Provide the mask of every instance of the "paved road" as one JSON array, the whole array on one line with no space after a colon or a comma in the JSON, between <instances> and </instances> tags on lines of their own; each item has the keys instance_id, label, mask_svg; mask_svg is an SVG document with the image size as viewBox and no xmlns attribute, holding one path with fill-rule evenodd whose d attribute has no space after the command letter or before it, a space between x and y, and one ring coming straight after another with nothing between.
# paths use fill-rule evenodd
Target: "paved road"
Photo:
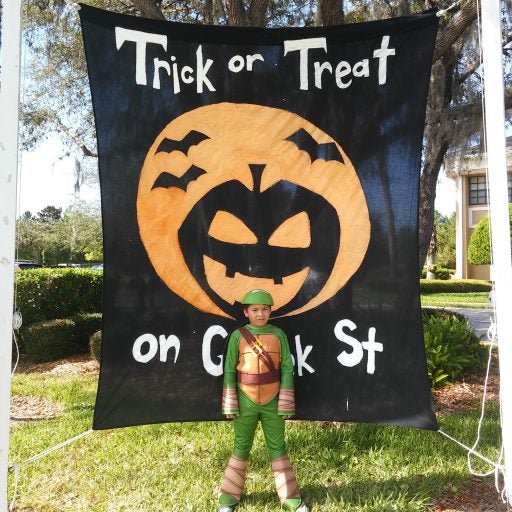
<instances>
[{"instance_id":1,"label":"paved road","mask_svg":"<svg viewBox=\"0 0 512 512\"><path fill-rule=\"evenodd\" d=\"M476 333L481 339L485 341L489 341L488 330L491 323L491 319L493 318L493 309L484 309L462 308L446 308L452 310L465 315L468 318L469 322L474 329Z\"/></svg>"}]
</instances>

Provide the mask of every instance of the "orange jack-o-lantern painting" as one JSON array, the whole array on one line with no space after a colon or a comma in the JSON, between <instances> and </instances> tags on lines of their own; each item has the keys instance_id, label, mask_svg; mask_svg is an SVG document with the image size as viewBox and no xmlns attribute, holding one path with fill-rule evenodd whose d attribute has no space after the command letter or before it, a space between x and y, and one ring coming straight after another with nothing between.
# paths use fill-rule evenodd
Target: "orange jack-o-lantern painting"
<instances>
[{"instance_id":1,"label":"orange jack-o-lantern painting","mask_svg":"<svg viewBox=\"0 0 512 512\"><path fill-rule=\"evenodd\" d=\"M430 69L439 20L435 12L373 22L330 27L274 28L214 27L167 22L118 14L83 5L80 11L97 132L104 247L101 374L94 416L94 429L166 422L222 420L221 406L226 356L235 346L231 335L245 319L241 302L248 290L265 289L273 296L271 324L257 333L282 331L279 349L294 355L293 382L297 398L296 419L368 422L437 429L426 368L418 284L418 214L422 143Z\"/></svg>"},{"instance_id":2,"label":"orange jack-o-lantern painting","mask_svg":"<svg viewBox=\"0 0 512 512\"><path fill-rule=\"evenodd\" d=\"M149 150L142 169L138 190L137 217L142 241L155 271L168 288L199 310L226 317L233 317L233 306L247 290L257 288L267 289L273 295L275 315L296 315L312 309L329 299L343 287L360 266L366 253L370 237L370 222L365 196L355 169L339 144L326 133L298 115L279 109L250 104L220 103L197 108L181 115L168 124L157 137Z\"/></svg>"}]
</instances>

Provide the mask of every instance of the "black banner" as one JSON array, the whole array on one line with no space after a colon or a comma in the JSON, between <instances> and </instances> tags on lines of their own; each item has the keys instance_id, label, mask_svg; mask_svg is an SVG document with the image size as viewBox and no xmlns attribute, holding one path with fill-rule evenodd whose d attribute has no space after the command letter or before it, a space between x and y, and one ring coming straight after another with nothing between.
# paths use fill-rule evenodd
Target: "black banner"
<instances>
[{"instance_id":1,"label":"black banner","mask_svg":"<svg viewBox=\"0 0 512 512\"><path fill-rule=\"evenodd\" d=\"M271 29L200 26L157 21L110 13L83 5L80 10L97 131L104 234L104 297L101 369L94 419L94 429L160 422L220 419L223 351L230 331L244 321L239 301L248 289L264 288L274 296L273 323L285 329L295 361L297 418L379 423L437 429L426 370L419 296L418 245L418 191L425 104L438 19L433 12L376 22L333 27Z\"/></svg>"}]
</instances>

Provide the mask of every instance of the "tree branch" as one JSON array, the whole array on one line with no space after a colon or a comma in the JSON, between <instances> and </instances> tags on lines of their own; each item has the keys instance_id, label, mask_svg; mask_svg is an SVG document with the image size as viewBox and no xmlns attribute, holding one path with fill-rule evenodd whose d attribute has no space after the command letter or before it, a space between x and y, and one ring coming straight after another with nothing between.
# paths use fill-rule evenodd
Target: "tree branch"
<instances>
[{"instance_id":1,"label":"tree branch","mask_svg":"<svg viewBox=\"0 0 512 512\"><path fill-rule=\"evenodd\" d=\"M97 152L90 150L82 140L73 132L57 117L53 120L59 131L61 131L67 135L78 147L84 156L97 158Z\"/></svg>"},{"instance_id":2,"label":"tree branch","mask_svg":"<svg viewBox=\"0 0 512 512\"><path fill-rule=\"evenodd\" d=\"M477 5L476 0L468 0L456 14L451 19L446 27L439 32L434 51L433 63L443 57L453 44L473 21L477 18Z\"/></svg>"}]
</instances>

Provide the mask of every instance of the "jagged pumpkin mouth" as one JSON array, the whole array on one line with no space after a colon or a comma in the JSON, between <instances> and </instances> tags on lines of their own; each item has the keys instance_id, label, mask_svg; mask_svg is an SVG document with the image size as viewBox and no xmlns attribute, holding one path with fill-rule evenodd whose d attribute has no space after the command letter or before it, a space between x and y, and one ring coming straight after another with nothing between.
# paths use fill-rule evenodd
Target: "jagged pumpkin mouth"
<instances>
[{"instance_id":1,"label":"jagged pumpkin mouth","mask_svg":"<svg viewBox=\"0 0 512 512\"><path fill-rule=\"evenodd\" d=\"M243 289L264 289L270 292L274 300L274 311L277 311L291 301L299 292L303 286L310 272L310 268L306 267L299 271L289 275L283 276L278 279L271 277L257 277L243 274L236 271L232 277L227 275L228 270L226 265L217 261L204 254L203 261L206 279L210 288L227 302L232 305L240 299L238 290Z\"/></svg>"}]
</instances>

